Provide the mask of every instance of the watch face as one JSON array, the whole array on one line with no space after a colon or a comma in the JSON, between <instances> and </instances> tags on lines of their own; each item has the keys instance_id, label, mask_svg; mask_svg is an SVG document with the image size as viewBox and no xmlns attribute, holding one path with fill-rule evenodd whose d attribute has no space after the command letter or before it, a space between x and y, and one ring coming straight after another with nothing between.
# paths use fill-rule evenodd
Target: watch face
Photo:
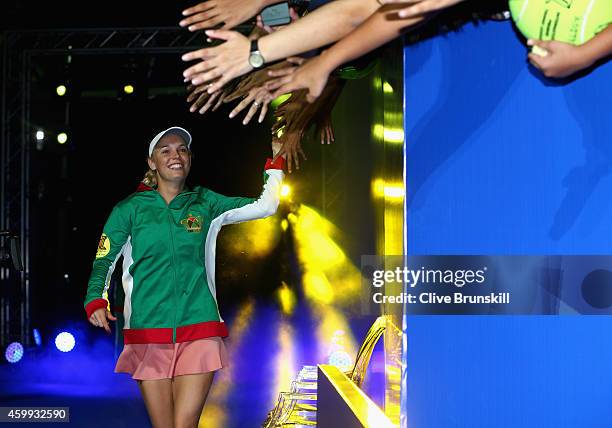
<instances>
[{"instance_id":1,"label":"watch face","mask_svg":"<svg viewBox=\"0 0 612 428\"><path fill-rule=\"evenodd\" d=\"M264 64L264 60L260 53L258 52L252 52L249 57L249 62L251 66L255 68L259 68Z\"/></svg>"}]
</instances>

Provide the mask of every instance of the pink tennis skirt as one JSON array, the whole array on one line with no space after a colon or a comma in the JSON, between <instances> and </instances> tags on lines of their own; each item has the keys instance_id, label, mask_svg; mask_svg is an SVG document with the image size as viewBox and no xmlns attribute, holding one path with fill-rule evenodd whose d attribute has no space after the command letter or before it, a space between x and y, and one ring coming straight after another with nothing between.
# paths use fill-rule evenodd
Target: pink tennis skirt
<instances>
[{"instance_id":1,"label":"pink tennis skirt","mask_svg":"<svg viewBox=\"0 0 612 428\"><path fill-rule=\"evenodd\" d=\"M182 375L203 373L215 371L227 366L227 353L224 342L219 336L185 342L168 344L126 344L118 359L115 369L115 373L130 373L135 380L154 380L170 378Z\"/></svg>"}]
</instances>

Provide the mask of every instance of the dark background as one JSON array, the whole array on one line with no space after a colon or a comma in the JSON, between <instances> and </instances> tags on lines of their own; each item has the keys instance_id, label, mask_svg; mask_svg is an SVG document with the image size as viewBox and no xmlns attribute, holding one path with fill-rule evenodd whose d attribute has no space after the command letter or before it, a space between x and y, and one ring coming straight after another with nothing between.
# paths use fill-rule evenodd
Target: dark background
<instances>
[{"instance_id":1,"label":"dark background","mask_svg":"<svg viewBox=\"0 0 612 428\"><path fill-rule=\"evenodd\" d=\"M52 2L40 0L32 0L22 1L11 0L3 1L0 7L1 14L0 19L3 28L13 29L36 28L72 28L95 27L131 27L164 26L177 26L181 16L181 11L198 2L190 1L166 1L156 2L134 1L119 1L115 0L90 2L76 1L62 1Z\"/></svg>"},{"instance_id":2,"label":"dark background","mask_svg":"<svg viewBox=\"0 0 612 428\"><path fill-rule=\"evenodd\" d=\"M83 300L96 246L103 226L113 206L134 191L146 169L145 160L149 141L158 132L171 126L183 126L193 134L194 162L188 183L202 185L225 195L257 196L261 190L263 165L270 152L271 115L261 124L242 125L240 121L228 119L230 104L203 115L189 113L182 73L186 66L178 54L136 55L78 55L55 54L35 56L32 61L31 135L39 128L45 131L45 143L31 146L30 269L32 326L48 338L69 321L84 321ZM370 78L348 82L334 112L336 141L332 147L322 147L309 137L303 144L309 160L286 181L292 186L295 200L313 207L338 227L340 234L334 238L358 267L361 254L375 254L373 209L370 192L373 152L370 136L373 106L362 100L371 98L372 84ZM60 2L56 4L33 2L3 2L0 17L4 30L38 29L177 26L182 10L194 2L149 3L141 2L106 2L102 3ZM252 295L268 300L283 279L297 286L301 280L291 238L280 241L266 258L248 254L237 255L224 250L236 235L224 229L219 237L218 272L231 272L217 281L221 313L230 313L242 300ZM60 146L55 139L58 132L68 133L68 143ZM59 98L55 89L61 83L68 87L67 95ZM135 94L127 95L121 90L126 83L135 86ZM334 203L322 208L323 194ZM281 208L279 218L288 212L286 206Z\"/></svg>"}]
</instances>

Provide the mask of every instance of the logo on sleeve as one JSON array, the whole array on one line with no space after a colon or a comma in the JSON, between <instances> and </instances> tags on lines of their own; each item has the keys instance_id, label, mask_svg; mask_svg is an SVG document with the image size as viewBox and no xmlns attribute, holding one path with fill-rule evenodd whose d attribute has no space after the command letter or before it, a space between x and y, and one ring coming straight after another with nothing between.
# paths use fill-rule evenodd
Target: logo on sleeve
<instances>
[{"instance_id":1,"label":"logo on sleeve","mask_svg":"<svg viewBox=\"0 0 612 428\"><path fill-rule=\"evenodd\" d=\"M190 213L186 218L180 221L180 222L185 228L188 232L193 233L200 233L202 229L202 216L194 216Z\"/></svg>"},{"instance_id":2,"label":"logo on sleeve","mask_svg":"<svg viewBox=\"0 0 612 428\"><path fill-rule=\"evenodd\" d=\"M107 235L103 233L100 238L96 254L96 259L104 257L109 253L111 246L110 240Z\"/></svg>"}]
</instances>

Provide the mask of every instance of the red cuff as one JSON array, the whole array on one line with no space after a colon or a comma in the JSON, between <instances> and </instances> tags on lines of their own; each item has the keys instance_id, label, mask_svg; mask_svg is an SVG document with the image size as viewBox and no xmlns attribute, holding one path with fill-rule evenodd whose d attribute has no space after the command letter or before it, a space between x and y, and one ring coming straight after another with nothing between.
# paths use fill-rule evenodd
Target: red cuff
<instances>
[{"instance_id":1,"label":"red cuff","mask_svg":"<svg viewBox=\"0 0 612 428\"><path fill-rule=\"evenodd\" d=\"M107 308L108 303L107 300L100 298L96 299L95 299L90 302L85 306L85 310L87 313L87 319L89 319L94 312L98 309L103 308Z\"/></svg>"},{"instance_id":2,"label":"red cuff","mask_svg":"<svg viewBox=\"0 0 612 428\"><path fill-rule=\"evenodd\" d=\"M280 156L276 159L277 160L273 162L271 158L268 158L265 165L265 170L272 169L284 170L286 165L286 163L285 159L281 156Z\"/></svg>"}]
</instances>

